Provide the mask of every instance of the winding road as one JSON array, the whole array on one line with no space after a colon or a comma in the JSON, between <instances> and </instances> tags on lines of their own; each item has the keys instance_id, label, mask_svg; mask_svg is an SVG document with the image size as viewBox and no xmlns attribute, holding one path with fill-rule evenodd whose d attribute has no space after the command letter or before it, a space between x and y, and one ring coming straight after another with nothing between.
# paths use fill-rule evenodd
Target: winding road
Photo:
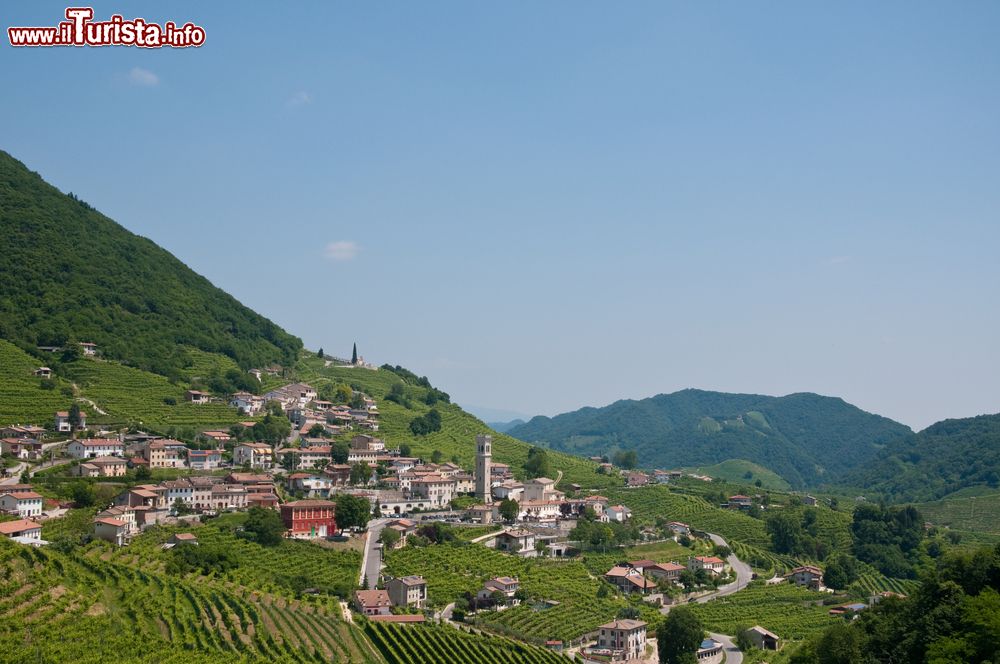
<instances>
[{"instance_id":1,"label":"winding road","mask_svg":"<svg viewBox=\"0 0 1000 664\"><path fill-rule=\"evenodd\" d=\"M713 592L697 598L695 603L706 603L717 598L733 594L746 587L752 579L752 567L741 560L732 552L727 558L727 562L735 572L737 577L735 581L721 586ZM725 664L742 664L743 654L735 644L732 636L715 633L709 633L709 637L722 644L725 652ZM728 544L725 539L718 535L709 533L709 537L715 545L728 548ZM661 613L668 614L673 605L661 607Z\"/></svg>"}]
</instances>

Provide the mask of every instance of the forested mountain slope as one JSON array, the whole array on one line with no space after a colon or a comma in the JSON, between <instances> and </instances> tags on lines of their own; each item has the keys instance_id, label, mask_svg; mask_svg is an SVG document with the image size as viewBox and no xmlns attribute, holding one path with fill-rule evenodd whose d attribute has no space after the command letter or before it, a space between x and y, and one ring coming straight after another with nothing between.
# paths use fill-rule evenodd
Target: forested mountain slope
<instances>
[{"instance_id":1,"label":"forested mountain slope","mask_svg":"<svg viewBox=\"0 0 1000 664\"><path fill-rule=\"evenodd\" d=\"M832 480L875 457L882 446L911 434L909 428L892 420L866 412L838 398L802 393L779 397L748 394L731 394L690 389L640 400L622 400L602 408L585 408L551 418L538 416L508 432L516 438L583 455L603 454L619 449L635 449L643 466L669 468L719 463L728 459L747 459L775 471L794 486L808 486Z\"/></svg>"}]
</instances>

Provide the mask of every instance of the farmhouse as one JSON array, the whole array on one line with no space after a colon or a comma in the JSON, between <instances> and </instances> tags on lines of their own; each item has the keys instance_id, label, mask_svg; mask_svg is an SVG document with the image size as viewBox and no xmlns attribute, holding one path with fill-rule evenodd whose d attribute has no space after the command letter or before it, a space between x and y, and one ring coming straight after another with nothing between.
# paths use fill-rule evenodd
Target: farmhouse
<instances>
[{"instance_id":1,"label":"farmhouse","mask_svg":"<svg viewBox=\"0 0 1000 664\"><path fill-rule=\"evenodd\" d=\"M33 460L40 457L43 449L42 443L40 441L30 438L7 437L0 440L0 452L4 455L24 460Z\"/></svg>"},{"instance_id":2,"label":"farmhouse","mask_svg":"<svg viewBox=\"0 0 1000 664\"><path fill-rule=\"evenodd\" d=\"M508 606L516 605L520 601L515 597L520 587L518 578L504 576L506 577L496 577L485 582L483 588L478 591L476 598L481 601L488 600L500 600L498 603Z\"/></svg>"},{"instance_id":3,"label":"farmhouse","mask_svg":"<svg viewBox=\"0 0 1000 664\"><path fill-rule=\"evenodd\" d=\"M780 637L766 629L758 625L750 628L745 632L755 647L764 650L778 650L782 647Z\"/></svg>"},{"instance_id":4,"label":"farmhouse","mask_svg":"<svg viewBox=\"0 0 1000 664\"><path fill-rule=\"evenodd\" d=\"M196 470L211 470L219 468L222 464L223 458L223 449L205 450L199 450L187 448L187 463L190 468Z\"/></svg>"},{"instance_id":5,"label":"farmhouse","mask_svg":"<svg viewBox=\"0 0 1000 664\"><path fill-rule=\"evenodd\" d=\"M210 400L210 394L199 390L187 390L185 393L185 400L193 404L207 404Z\"/></svg>"},{"instance_id":6,"label":"farmhouse","mask_svg":"<svg viewBox=\"0 0 1000 664\"><path fill-rule=\"evenodd\" d=\"M95 519L95 536L100 539L106 540L117 546L123 546L128 543L129 535L129 524L123 520L107 517Z\"/></svg>"},{"instance_id":7,"label":"farmhouse","mask_svg":"<svg viewBox=\"0 0 1000 664\"><path fill-rule=\"evenodd\" d=\"M0 486L0 509L5 513L19 517L23 519L40 516L42 512L42 505L43 499L41 495L33 491L22 491L14 493L4 493L5 489Z\"/></svg>"},{"instance_id":8,"label":"farmhouse","mask_svg":"<svg viewBox=\"0 0 1000 664\"><path fill-rule=\"evenodd\" d=\"M391 611L392 602L386 590L357 590L354 594L354 606L357 611L367 616L385 615L389 615Z\"/></svg>"},{"instance_id":9,"label":"farmhouse","mask_svg":"<svg viewBox=\"0 0 1000 664\"><path fill-rule=\"evenodd\" d=\"M417 608L424 608L427 598L427 583L422 576L413 575L397 578L391 578L386 583L386 589L393 606L402 607L413 606Z\"/></svg>"},{"instance_id":10,"label":"farmhouse","mask_svg":"<svg viewBox=\"0 0 1000 664\"><path fill-rule=\"evenodd\" d=\"M499 533L496 537L496 549L500 551L511 553L515 553L524 557L534 557L538 555L535 549L535 535L532 531L524 529L512 529Z\"/></svg>"},{"instance_id":11,"label":"farmhouse","mask_svg":"<svg viewBox=\"0 0 1000 664\"><path fill-rule=\"evenodd\" d=\"M793 568L784 578L799 585L817 591L822 589L823 572L820 568L810 565Z\"/></svg>"},{"instance_id":12,"label":"farmhouse","mask_svg":"<svg viewBox=\"0 0 1000 664\"><path fill-rule=\"evenodd\" d=\"M65 433L69 433L73 431L73 427L70 421L70 415L68 411L59 411L55 413L55 427L58 432ZM86 427L86 413L80 410L79 415L79 421L76 427L77 430L84 430Z\"/></svg>"},{"instance_id":13,"label":"farmhouse","mask_svg":"<svg viewBox=\"0 0 1000 664\"><path fill-rule=\"evenodd\" d=\"M647 623L639 620L619 619L600 626L598 635L597 648L610 651L613 659L624 660L641 659L645 653L645 647Z\"/></svg>"},{"instance_id":14,"label":"farmhouse","mask_svg":"<svg viewBox=\"0 0 1000 664\"><path fill-rule=\"evenodd\" d=\"M714 556L695 556L688 559L688 567L691 571L704 570L714 575L719 575L723 573L725 568L725 562L719 558Z\"/></svg>"},{"instance_id":15,"label":"farmhouse","mask_svg":"<svg viewBox=\"0 0 1000 664\"><path fill-rule=\"evenodd\" d=\"M41 542L41 525L31 520L22 519L13 521L0 522L0 535L25 543Z\"/></svg>"},{"instance_id":16,"label":"farmhouse","mask_svg":"<svg viewBox=\"0 0 1000 664\"><path fill-rule=\"evenodd\" d=\"M628 563L622 563L611 568L604 576L605 580L615 585L618 589L627 594L637 593L640 594L648 594L656 588L656 583L646 578L642 572Z\"/></svg>"},{"instance_id":17,"label":"farmhouse","mask_svg":"<svg viewBox=\"0 0 1000 664\"><path fill-rule=\"evenodd\" d=\"M126 475L127 469L127 464L125 460L119 457L106 456L102 457L96 457L82 463L74 469L74 473L82 477L121 477Z\"/></svg>"},{"instance_id":18,"label":"farmhouse","mask_svg":"<svg viewBox=\"0 0 1000 664\"><path fill-rule=\"evenodd\" d=\"M69 456L78 459L91 459L96 457L119 456L123 456L124 444L117 439L82 439L70 442L67 446L67 452Z\"/></svg>"}]
</instances>

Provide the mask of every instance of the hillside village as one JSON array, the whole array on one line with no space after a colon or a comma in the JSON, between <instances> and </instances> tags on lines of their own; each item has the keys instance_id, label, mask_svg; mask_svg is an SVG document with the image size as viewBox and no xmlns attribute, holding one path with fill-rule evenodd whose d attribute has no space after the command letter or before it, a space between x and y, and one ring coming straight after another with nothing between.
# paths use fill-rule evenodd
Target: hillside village
<instances>
[{"instance_id":1,"label":"hillside village","mask_svg":"<svg viewBox=\"0 0 1000 664\"><path fill-rule=\"evenodd\" d=\"M44 547L50 543L42 537L43 528L80 508L74 501L42 495L30 476L84 481L120 489L93 511L88 537L126 550L143 535L168 530L163 550L199 545L198 524L227 513L269 512L276 516L284 539L337 545L357 541L361 551L360 588L344 598L346 605L367 621L405 625L443 620L455 624L492 624L490 616L523 610L525 602L551 601L526 593L520 579L498 566L473 593L443 599L427 590L436 570L428 568L393 576L393 554L467 530L475 545L518 560L573 561L590 551L642 546L671 553L657 558L608 559L595 578L634 607L572 640L543 638L545 648L584 661L650 661L657 646L646 615L668 615L672 607L689 600L703 602L735 592L751 583L751 571L719 537L677 520L639 523L631 508L594 490L546 476L523 477L523 470L493 460L493 436L482 434L467 442L475 448L474 466L411 455L408 442L379 438L379 408L374 398L357 390L339 394L340 404L324 398L308 383L291 381L258 395L241 390L223 398L200 390L186 392L193 405L223 399L248 418L227 430L201 430L193 443L136 430L106 431L88 426L88 412L78 407L54 413L50 423L5 426L0 432L3 454L15 471L0 487L1 533L21 546ZM595 458L600 473L620 475L621 493L680 482L711 483L712 477L678 471L617 469L605 458ZM822 568L811 565L790 568L768 580L825 593ZM725 657L726 641L707 639L697 648L697 661L715 664ZM736 493L719 503L717 509L744 513L760 507L759 498ZM261 423L273 417L288 422L286 433L274 443L263 440ZM757 625L746 633L763 648L780 648L781 637ZM854 616L869 603L842 602L829 614ZM817 505L814 497L804 496L807 505ZM360 359L354 365L373 370Z\"/></svg>"}]
</instances>

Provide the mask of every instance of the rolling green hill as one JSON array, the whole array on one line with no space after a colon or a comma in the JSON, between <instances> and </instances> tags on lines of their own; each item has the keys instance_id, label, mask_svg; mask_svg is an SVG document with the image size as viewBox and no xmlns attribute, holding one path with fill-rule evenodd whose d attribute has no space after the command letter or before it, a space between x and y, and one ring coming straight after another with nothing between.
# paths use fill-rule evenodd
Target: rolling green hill
<instances>
[{"instance_id":1,"label":"rolling green hill","mask_svg":"<svg viewBox=\"0 0 1000 664\"><path fill-rule=\"evenodd\" d=\"M814 485L840 477L849 470L875 457L881 447L912 433L905 425L863 411L839 399L806 393L778 397L712 392L690 389L640 400L622 400L602 408L585 408L551 418L540 416L508 432L514 437L585 456L607 453L617 449L635 449L643 466L671 468L713 464L732 459L744 459L773 470L794 487Z\"/></svg>"},{"instance_id":2,"label":"rolling green hill","mask_svg":"<svg viewBox=\"0 0 1000 664\"><path fill-rule=\"evenodd\" d=\"M1000 414L941 421L912 436L895 441L884 449L874 461L845 478L845 482L902 502L921 501L932 501L969 487L983 487L995 489L1000 485Z\"/></svg>"},{"instance_id":3,"label":"rolling green hill","mask_svg":"<svg viewBox=\"0 0 1000 664\"><path fill-rule=\"evenodd\" d=\"M782 491L787 491L790 487L789 483L780 476L764 466L740 459L730 459L714 465L692 467L685 470L734 483L752 484L760 480L761 488Z\"/></svg>"},{"instance_id":4,"label":"rolling green hill","mask_svg":"<svg viewBox=\"0 0 1000 664\"><path fill-rule=\"evenodd\" d=\"M0 336L31 350L37 345L63 345L72 340L97 342L102 356L170 377L181 376L189 361L185 346L227 356L244 369L273 363L292 364L301 348L301 341L243 305L148 239L137 236L73 196L62 193L6 153L0 151L0 233L4 239L0 259Z\"/></svg>"}]
</instances>

